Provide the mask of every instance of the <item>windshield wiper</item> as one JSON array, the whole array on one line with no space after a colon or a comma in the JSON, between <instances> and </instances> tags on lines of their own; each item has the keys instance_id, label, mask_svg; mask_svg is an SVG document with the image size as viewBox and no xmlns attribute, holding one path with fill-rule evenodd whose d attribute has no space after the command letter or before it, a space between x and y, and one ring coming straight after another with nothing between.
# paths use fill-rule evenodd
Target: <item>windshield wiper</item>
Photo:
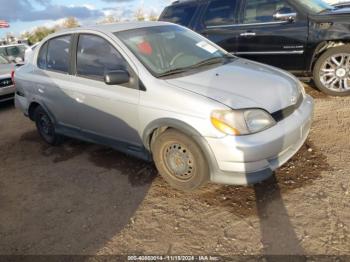
<instances>
[{"instance_id":1,"label":"windshield wiper","mask_svg":"<svg viewBox=\"0 0 350 262\"><path fill-rule=\"evenodd\" d=\"M171 75L176 74L182 73L187 71L191 68L189 67L180 67L182 68L178 68L172 69L158 75L156 76L158 77L162 77Z\"/></svg>"},{"instance_id":2,"label":"windshield wiper","mask_svg":"<svg viewBox=\"0 0 350 262\"><path fill-rule=\"evenodd\" d=\"M235 58L235 57L229 54L219 57L213 57L202 61L193 65L187 67L183 67L172 69L163 73L159 75L158 76L158 77L162 77L172 75L181 73L194 69L204 66L214 64L220 63L226 61L229 59Z\"/></svg>"}]
</instances>

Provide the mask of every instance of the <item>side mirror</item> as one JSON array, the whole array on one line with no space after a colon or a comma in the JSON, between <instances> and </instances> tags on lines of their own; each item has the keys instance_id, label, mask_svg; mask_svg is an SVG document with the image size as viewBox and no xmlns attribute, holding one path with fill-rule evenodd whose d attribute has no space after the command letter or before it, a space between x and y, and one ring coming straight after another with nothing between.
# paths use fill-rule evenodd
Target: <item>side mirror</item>
<instances>
[{"instance_id":1,"label":"side mirror","mask_svg":"<svg viewBox=\"0 0 350 262\"><path fill-rule=\"evenodd\" d=\"M124 84L129 82L130 78L130 76L128 72L124 70L114 70L116 71L111 71L105 74L104 79L105 83L108 85L119 85Z\"/></svg>"},{"instance_id":2,"label":"side mirror","mask_svg":"<svg viewBox=\"0 0 350 262\"><path fill-rule=\"evenodd\" d=\"M297 16L297 13L293 10L290 8L282 8L276 12L273 16L274 19L278 21L290 22L294 22Z\"/></svg>"}]
</instances>

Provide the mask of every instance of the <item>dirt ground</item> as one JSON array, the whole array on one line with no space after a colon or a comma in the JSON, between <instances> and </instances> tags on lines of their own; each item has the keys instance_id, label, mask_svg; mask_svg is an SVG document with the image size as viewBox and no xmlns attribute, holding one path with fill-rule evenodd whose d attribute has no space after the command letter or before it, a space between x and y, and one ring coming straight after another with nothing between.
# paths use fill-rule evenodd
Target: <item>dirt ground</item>
<instances>
[{"instance_id":1,"label":"dirt ground","mask_svg":"<svg viewBox=\"0 0 350 262\"><path fill-rule=\"evenodd\" d=\"M350 98L334 98L328 97L308 87L306 91L314 96L316 105L313 127L307 142L295 157L275 173L273 178L259 185L247 187L215 185L211 184L193 193L183 193L172 189L160 178L152 165L126 156L110 149L69 139L61 147L50 147L41 141L32 122L27 119L8 102L0 108L0 254L150 254L187 255L310 254L350 255L350 187Z\"/></svg>"}]
</instances>

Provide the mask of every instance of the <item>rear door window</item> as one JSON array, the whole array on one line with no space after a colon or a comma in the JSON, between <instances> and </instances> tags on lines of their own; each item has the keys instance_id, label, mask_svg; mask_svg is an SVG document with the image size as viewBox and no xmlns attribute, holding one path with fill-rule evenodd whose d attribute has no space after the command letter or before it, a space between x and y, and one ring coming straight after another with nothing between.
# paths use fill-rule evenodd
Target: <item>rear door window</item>
<instances>
[{"instance_id":1,"label":"rear door window","mask_svg":"<svg viewBox=\"0 0 350 262\"><path fill-rule=\"evenodd\" d=\"M194 15L197 8L195 5L175 5L177 6L173 6L167 7L162 16L160 20L165 21L166 21L178 24L185 26L189 26L190 23Z\"/></svg>"},{"instance_id":2,"label":"rear door window","mask_svg":"<svg viewBox=\"0 0 350 262\"><path fill-rule=\"evenodd\" d=\"M51 39L48 44L47 50L46 69L64 73L68 73L69 69L70 57L69 53L71 41L71 35L64 35L66 36L62 36Z\"/></svg>"},{"instance_id":3,"label":"rear door window","mask_svg":"<svg viewBox=\"0 0 350 262\"><path fill-rule=\"evenodd\" d=\"M235 14L236 12L237 0L213 0L212 2L211 0L204 15L203 21L205 25L210 26L220 25L231 24L235 23Z\"/></svg>"}]
</instances>

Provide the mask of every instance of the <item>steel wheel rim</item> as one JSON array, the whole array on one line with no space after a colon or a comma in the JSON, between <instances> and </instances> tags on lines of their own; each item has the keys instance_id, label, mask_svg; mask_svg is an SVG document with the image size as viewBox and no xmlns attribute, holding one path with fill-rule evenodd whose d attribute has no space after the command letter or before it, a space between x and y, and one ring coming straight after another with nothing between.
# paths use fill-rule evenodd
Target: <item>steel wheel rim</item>
<instances>
[{"instance_id":1,"label":"steel wheel rim","mask_svg":"<svg viewBox=\"0 0 350 262\"><path fill-rule=\"evenodd\" d=\"M324 87L332 91L337 92L343 92L350 91L350 54L346 53L340 53L329 57L322 65L320 71L320 80Z\"/></svg>"},{"instance_id":2,"label":"steel wheel rim","mask_svg":"<svg viewBox=\"0 0 350 262\"><path fill-rule=\"evenodd\" d=\"M39 123L40 129L43 135L44 135L49 138L51 138L53 134L53 126L51 122L51 121L47 115L43 114L40 116Z\"/></svg>"},{"instance_id":3,"label":"steel wheel rim","mask_svg":"<svg viewBox=\"0 0 350 262\"><path fill-rule=\"evenodd\" d=\"M194 168L195 164L193 155L187 147L178 143L170 143L165 146L163 152L163 157L165 165L171 175L176 179L181 181L185 181L189 180L193 177L194 173Z\"/></svg>"}]
</instances>

